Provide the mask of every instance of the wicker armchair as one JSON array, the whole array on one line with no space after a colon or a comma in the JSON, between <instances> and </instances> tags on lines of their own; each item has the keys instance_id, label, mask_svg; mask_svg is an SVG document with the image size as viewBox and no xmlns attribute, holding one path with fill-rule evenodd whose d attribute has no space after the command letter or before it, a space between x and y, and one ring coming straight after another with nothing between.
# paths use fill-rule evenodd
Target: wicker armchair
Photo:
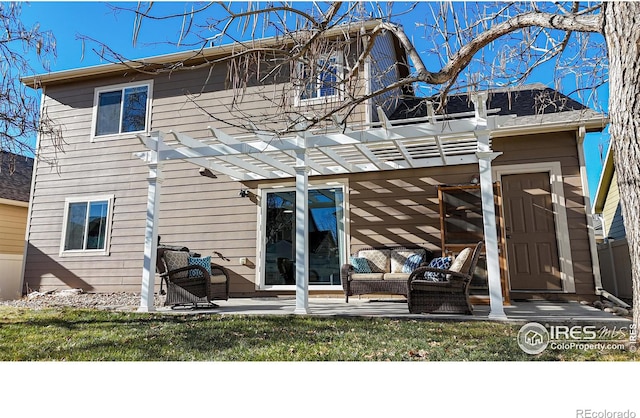
<instances>
[{"instance_id":1,"label":"wicker armchair","mask_svg":"<svg viewBox=\"0 0 640 418\"><path fill-rule=\"evenodd\" d=\"M229 274L225 268L214 263L210 264L211 274L203 265L188 265L189 253L182 251L163 250L157 252L162 268L159 269L161 279L167 286L165 305L174 307L184 305L191 305L196 308L200 303L209 307L218 307L212 300L227 300L229 292Z\"/></svg>"},{"instance_id":2,"label":"wicker armchair","mask_svg":"<svg viewBox=\"0 0 640 418\"><path fill-rule=\"evenodd\" d=\"M472 314L473 308L469 301L469 286L483 246L483 242L479 242L474 249L467 247L456 258L450 268L446 270L429 267L421 267L412 272L407 283L408 291L407 296L409 313L425 313ZM432 281L424 278L427 272L440 273L446 278L441 281Z\"/></svg>"}]
</instances>

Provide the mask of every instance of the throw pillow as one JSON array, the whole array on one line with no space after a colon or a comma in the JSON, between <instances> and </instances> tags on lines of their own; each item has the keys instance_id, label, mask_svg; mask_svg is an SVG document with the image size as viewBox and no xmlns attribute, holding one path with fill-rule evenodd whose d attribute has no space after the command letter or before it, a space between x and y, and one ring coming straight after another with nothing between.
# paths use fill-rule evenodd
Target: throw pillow
<instances>
[{"instance_id":1,"label":"throw pillow","mask_svg":"<svg viewBox=\"0 0 640 418\"><path fill-rule=\"evenodd\" d=\"M358 253L358 257L365 257L368 261L369 267L372 273L386 273L391 271L390 260L391 259L390 255L391 251L387 249L370 249L368 250L360 250Z\"/></svg>"},{"instance_id":2,"label":"throw pillow","mask_svg":"<svg viewBox=\"0 0 640 418\"><path fill-rule=\"evenodd\" d=\"M466 273L470 267L471 260L472 254L472 248L467 247L458 254L453 262L450 267L450 270L458 272L462 272Z\"/></svg>"},{"instance_id":3,"label":"throw pillow","mask_svg":"<svg viewBox=\"0 0 640 418\"><path fill-rule=\"evenodd\" d=\"M207 256L199 258L195 257L188 257L188 265L197 265L205 268L211 276L211 256ZM202 275L201 271L197 269L190 269L189 272L189 277L201 277Z\"/></svg>"},{"instance_id":4,"label":"throw pillow","mask_svg":"<svg viewBox=\"0 0 640 418\"><path fill-rule=\"evenodd\" d=\"M355 273L370 273L372 272L367 259L362 257L350 257L350 263L354 268Z\"/></svg>"},{"instance_id":5,"label":"throw pillow","mask_svg":"<svg viewBox=\"0 0 640 418\"><path fill-rule=\"evenodd\" d=\"M421 254L411 254L406 260L404 264L402 269L402 273L410 273L412 272L422 263L423 257Z\"/></svg>"},{"instance_id":6,"label":"throw pillow","mask_svg":"<svg viewBox=\"0 0 640 418\"><path fill-rule=\"evenodd\" d=\"M430 262L428 267L440 269L445 270L450 268L452 262L451 257L436 257ZM444 281L446 280L446 276L444 273L432 272L425 272L425 280L427 280L435 282Z\"/></svg>"},{"instance_id":7,"label":"throw pillow","mask_svg":"<svg viewBox=\"0 0 640 418\"><path fill-rule=\"evenodd\" d=\"M423 263L425 260L426 250L422 249L395 248L391 250L391 273L407 273L403 271L408 258L415 254L423 256Z\"/></svg>"},{"instance_id":8,"label":"throw pillow","mask_svg":"<svg viewBox=\"0 0 640 418\"><path fill-rule=\"evenodd\" d=\"M169 250L164 252L164 258L166 265L167 270L171 271L188 266L189 253L181 251L173 251ZM188 275L187 271L177 273L171 277L175 278L186 278Z\"/></svg>"}]
</instances>

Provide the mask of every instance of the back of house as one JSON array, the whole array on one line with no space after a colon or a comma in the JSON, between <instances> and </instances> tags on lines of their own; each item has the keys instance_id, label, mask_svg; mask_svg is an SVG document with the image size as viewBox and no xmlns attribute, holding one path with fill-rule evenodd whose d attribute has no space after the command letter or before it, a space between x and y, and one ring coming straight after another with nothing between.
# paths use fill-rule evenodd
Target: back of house
<instances>
[{"instance_id":1,"label":"back of house","mask_svg":"<svg viewBox=\"0 0 640 418\"><path fill-rule=\"evenodd\" d=\"M92 292L140 291L147 221L149 168L140 157L149 150L140 140L146 135L162 137L167 147L195 157L161 162L158 231L163 244L180 245L212 258L230 271L230 296L285 295L296 291L289 272L298 247L309 257L309 291L318 294L341 294L340 268L358 248L416 244L437 253L453 253L482 238L482 206L477 204L479 166L475 136L437 138L432 131L420 138L420 131L435 117L425 99L414 97L410 88L400 88L344 108L348 98L364 96L409 74L406 55L390 32L377 37L369 59L358 60L366 46L366 35L378 22L365 22L329 35L328 48L319 48L311 59L285 67L275 67L276 58L268 53L242 54L240 45L213 47L201 51L149 58L135 63L106 65L24 78L25 84L42 89L43 110L63 128L64 153L57 153L57 167L36 162L28 232L27 261L24 273L24 291L79 288ZM490 93L489 114L502 122L491 129L492 173L496 182L502 290L506 298L593 298L599 279L594 241L590 235L581 140L586 132L601 130L607 122L603 116L544 86L531 86ZM210 164L206 156L196 158L205 147L269 140L276 143L280 131L293 136L290 127L302 127L298 137L325 132L371 132L386 124L404 128L408 135L390 142L342 143L309 151L308 241L300 243L295 240L295 153L280 150L278 159L268 153L227 155ZM469 96L452 97L445 111L455 121L475 118ZM486 260L479 267L473 288L479 302L488 295ZM51 157L55 151L48 137L40 137L39 154ZM316 121L317 116L335 111L329 123ZM554 106L539 109L540 98L552 99ZM202 175L197 161L208 166L210 175ZM358 78L345 78L358 66ZM282 44L272 38L259 45ZM176 61L189 70L176 70ZM470 205L449 205L453 201Z\"/></svg>"}]
</instances>

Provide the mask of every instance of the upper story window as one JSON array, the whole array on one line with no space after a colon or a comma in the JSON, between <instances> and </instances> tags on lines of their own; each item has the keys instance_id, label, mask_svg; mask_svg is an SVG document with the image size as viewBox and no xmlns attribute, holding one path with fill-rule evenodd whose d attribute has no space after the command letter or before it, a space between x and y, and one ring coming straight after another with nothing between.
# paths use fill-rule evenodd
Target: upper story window
<instances>
[{"instance_id":1,"label":"upper story window","mask_svg":"<svg viewBox=\"0 0 640 418\"><path fill-rule=\"evenodd\" d=\"M305 64L299 64L297 75L299 78L298 103L309 101L322 100L327 98L339 96L340 92L339 84L342 82L342 70L343 66L341 54L336 53L328 55L324 55L317 59L315 67Z\"/></svg>"},{"instance_id":2,"label":"upper story window","mask_svg":"<svg viewBox=\"0 0 640 418\"><path fill-rule=\"evenodd\" d=\"M95 254L104 255L108 254L108 246L112 208L114 198L112 194L107 196L96 196L85 198L67 198L65 202L64 227L60 251L60 255L81 254Z\"/></svg>"},{"instance_id":3,"label":"upper story window","mask_svg":"<svg viewBox=\"0 0 640 418\"><path fill-rule=\"evenodd\" d=\"M94 128L93 134L95 137L115 134L146 131L148 126L151 94L151 83L144 83L146 84L113 86L97 89L95 93Z\"/></svg>"}]
</instances>

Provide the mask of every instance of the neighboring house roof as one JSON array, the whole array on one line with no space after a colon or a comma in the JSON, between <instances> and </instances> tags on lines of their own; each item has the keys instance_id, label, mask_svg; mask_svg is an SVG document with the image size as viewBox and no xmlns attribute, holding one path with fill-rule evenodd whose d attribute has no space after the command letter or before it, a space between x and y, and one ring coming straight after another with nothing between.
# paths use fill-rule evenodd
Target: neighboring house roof
<instances>
[{"instance_id":1,"label":"neighboring house roof","mask_svg":"<svg viewBox=\"0 0 640 418\"><path fill-rule=\"evenodd\" d=\"M25 202L29 202L33 165L34 161L33 158L13 154L5 151L1 151L0 158L0 199L4 199L14 201Z\"/></svg>"},{"instance_id":2,"label":"neighboring house roof","mask_svg":"<svg viewBox=\"0 0 640 418\"><path fill-rule=\"evenodd\" d=\"M528 85L487 91L487 108L490 115L512 116L517 117L517 123L514 117L514 126L542 123L547 124L556 124L558 129L568 122L576 124L585 123L587 130L602 130L608 122L603 114L599 113L558 91L539 83ZM390 120L399 120L426 117L429 98L415 97L406 97L398 106L395 112L390 116ZM444 110L437 113L448 115L475 111L470 94L456 94L448 97ZM505 127L512 125L506 122Z\"/></svg>"}]
</instances>

